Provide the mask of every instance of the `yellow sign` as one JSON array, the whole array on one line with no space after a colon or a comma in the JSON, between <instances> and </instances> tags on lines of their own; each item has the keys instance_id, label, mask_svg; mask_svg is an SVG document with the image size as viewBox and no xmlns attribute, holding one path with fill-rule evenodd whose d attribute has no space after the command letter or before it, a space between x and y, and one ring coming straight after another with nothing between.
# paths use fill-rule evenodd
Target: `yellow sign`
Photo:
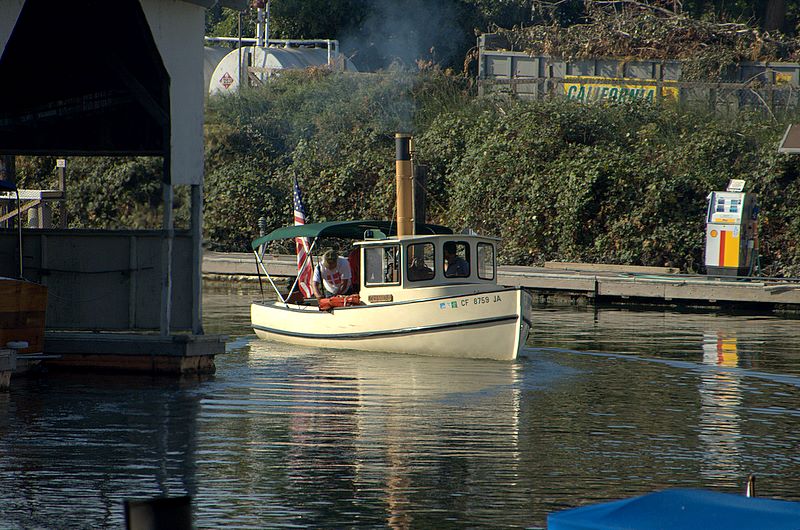
<instances>
[{"instance_id":1,"label":"yellow sign","mask_svg":"<svg viewBox=\"0 0 800 530\"><path fill-rule=\"evenodd\" d=\"M656 101L659 87L656 80L645 79L633 82L629 79L608 78L585 76L567 77L563 85L567 98L577 100L585 103L588 102L605 100L619 102L647 101L652 102ZM672 82L661 85L661 97L677 100L680 89Z\"/></svg>"},{"instance_id":2,"label":"yellow sign","mask_svg":"<svg viewBox=\"0 0 800 530\"><path fill-rule=\"evenodd\" d=\"M775 85L782 86L786 86L791 85L793 78L793 74L790 72L775 72Z\"/></svg>"}]
</instances>

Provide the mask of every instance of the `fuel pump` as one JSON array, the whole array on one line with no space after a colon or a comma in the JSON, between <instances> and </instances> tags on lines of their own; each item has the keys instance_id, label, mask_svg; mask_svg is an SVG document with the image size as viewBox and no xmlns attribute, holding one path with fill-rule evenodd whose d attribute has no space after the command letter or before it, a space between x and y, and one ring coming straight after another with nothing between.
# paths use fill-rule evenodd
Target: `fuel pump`
<instances>
[{"instance_id":1,"label":"fuel pump","mask_svg":"<svg viewBox=\"0 0 800 530\"><path fill-rule=\"evenodd\" d=\"M713 191L708 196L708 207L706 221L705 265L707 274L715 276L751 276L758 256L757 222L758 208L754 194L744 192L745 180L731 180L726 191Z\"/></svg>"}]
</instances>

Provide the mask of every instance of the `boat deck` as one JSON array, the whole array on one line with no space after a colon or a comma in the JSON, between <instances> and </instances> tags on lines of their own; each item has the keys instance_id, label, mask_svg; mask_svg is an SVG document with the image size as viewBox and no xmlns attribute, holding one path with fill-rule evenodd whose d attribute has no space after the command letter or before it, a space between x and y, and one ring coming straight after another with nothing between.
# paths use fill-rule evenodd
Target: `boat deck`
<instances>
[{"instance_id":1,"label":"boat deck","mask_svg":"<svg viewBox=\"0 0 800 530\"><path fill-rule=\"evenodd\" d=\"M674 269L654 267L637 267L597 264L549 263L544 267L510 266L498 266L498 284L523 287L530 291L536 303L554 303L587 304L599 302L631 304L664 304L680 306L757 306L773 309L800 310L800 279L790 279L755 277L749 278L720 278L701 275L677 273ZM211 279L227 279L254 280L257 276L253 254L205 252L202 268L205 277ZM296 274L296 263L293 256L271 256L264 259L270 274L276 277L290 277Z\"/></svg>"}]
</instances>

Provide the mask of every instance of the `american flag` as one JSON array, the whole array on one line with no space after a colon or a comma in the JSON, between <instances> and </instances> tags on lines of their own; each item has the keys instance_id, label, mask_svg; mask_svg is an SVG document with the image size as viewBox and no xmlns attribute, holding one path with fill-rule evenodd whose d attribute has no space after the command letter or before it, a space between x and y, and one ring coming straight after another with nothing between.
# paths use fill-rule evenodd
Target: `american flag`
<instances>
[{"instance_id":1,"label":"american flag","mask_svg":"<svg viewBox=\"0 0 800 530\"><path fill-rule=\"evenodd\" d=\"M306 258L309 252L310 243L308 238L302 237L295 238L297 253L298 275L298 287L305 298L311 298L314 294L311 286L312 278L312 267L311 260ZM293 191L294 219L294 225L305 225L306 217L304 206L302 200L302 195L296 178L295 177Z\"/></svg>"}]
</instances>

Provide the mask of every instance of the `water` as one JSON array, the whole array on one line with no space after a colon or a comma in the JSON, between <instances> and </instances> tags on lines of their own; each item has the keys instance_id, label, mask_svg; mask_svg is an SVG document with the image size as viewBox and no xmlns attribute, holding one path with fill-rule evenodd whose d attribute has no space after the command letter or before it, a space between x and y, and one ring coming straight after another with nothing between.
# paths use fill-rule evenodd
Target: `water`
<instances>
[{"instance_id":1,"label":"water","mask_svg":"<svg viewBox=\"0 0 800 530\"><path fill-rule=\"evenodd\" d=\"M513 363L443 359L327 350L304 351L255 339L249 332L247 306L254 293L210 289L206 294L206 331L231 334L230 354L218 358L215 377L175 380L137 376L50 375L13 381L11 392L0 394L0 528L123 528L123 499L192 494L197 528L348 527L505 527L544 526L547 513L568 507L640 494L667 487L698 487L741 493L747 473L756 473L759 495L800 501L800 321L773 317L557 308L535 309L536 331L523 358Z\"/></svg>"}]
</instances>

